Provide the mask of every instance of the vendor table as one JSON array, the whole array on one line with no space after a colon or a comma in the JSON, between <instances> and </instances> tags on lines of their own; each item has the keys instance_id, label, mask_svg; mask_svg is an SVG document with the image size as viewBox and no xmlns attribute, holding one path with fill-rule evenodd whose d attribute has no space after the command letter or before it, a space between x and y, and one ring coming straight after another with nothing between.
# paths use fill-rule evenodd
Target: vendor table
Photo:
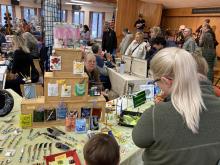
<instances>
[{"instance_id":1,"label":"vendor table","mask_svg":"<svg viewBox=\"0 0 220 165\"><path fill-rule=\"evenodd\" d=\"M115 92L120 96L128 94L128 85L130 84L134 84L134 87L133 92L135 92L139 91L139 86L145 84L148 80L149 79L145 78L138 77L134 75L130 75L126 73L125 74L121 74L117 72L114 69L108 68L108 72L112 88L113 91Z\"/></svg>"},{"instance_id":2,"label":"vendor table","mask_svg":"<svg viewBox=\"0 0 220 165\"><path fill-rule=\"evenodd\" d=\"M0 156L0 164L2 160L6 165L5 161L10 159L12 165L18 164L27 165L38 163L43 163L43 157L45 151L41 150L38 161L36 160L38 153L38 148L35 153L35 159L33 162L31 158L30 163L26 162L28 157L32 158L34 146L38 143L38 147L40 143L52 143L52 154L63 152L55 147L56 140L52 140L49 138L45 138L45 135L41 135L37 136L34 140L28 140L27 138L31 129L23 129L22 135L18 135L22 138L15 149L16 149L16 154L12 157L4 157L7 147L11 140L14 136L12 132L9 140L2 146L4 149ZM131 136L132 128L130 128L119 126L115 123L116 124L112 124L111 129L118 142L120 146L120 150L121 154L120 164L125 165L139 165L143 164L141 156L143 151L139 148L134 145ZM14 129L19 127L20 106L22 98L13 91L9 89L8 90L12 95L15 101L14 108L8 116L0 118L0 128L2 127L1 132L5 128L10 124L13 124ZM88 139L87 134L77 134L74 132L66 132L66 135L60 136L61 142L67 142L73 146L72 149L76 149L78 155L81 161L82 165L84 164L83 154L82 150L84 145ZM21 148L26 144L26 148L24 152L24 156L21 163L19 160L21 153ZM32 135L38 131L41 133L46 132L46 128L35 129L34 127ZM4 121L10 116L16 115L13 120L9 122ZM31 156L28 156L28 147L32 144ZM65 132L64 126L56 127ZM46 155L49 155L49 150L46 150ZM4 135L0 132L0 136L3 137ZM11 146L15 146L14 141ZM102 128L105 125L100 124ZM0 141L0 144L2 144L2 141Z\"/></svg>"}]
</instances>

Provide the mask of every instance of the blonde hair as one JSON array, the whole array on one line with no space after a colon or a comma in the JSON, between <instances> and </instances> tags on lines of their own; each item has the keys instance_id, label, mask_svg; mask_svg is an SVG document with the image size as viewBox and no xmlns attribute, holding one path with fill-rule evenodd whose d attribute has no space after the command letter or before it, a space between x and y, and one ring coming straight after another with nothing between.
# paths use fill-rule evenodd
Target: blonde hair
<instances>
[{"instance_id":1,"label":"blonde hair","mask_svg":"<svg viewBox=\"0 0 220 165\"><path fill-rule=\"evenodd\" d=\"M161 28L157 26L155 26L151 28L150 31L150 32L155 34L155 36L151 36L151 39L153 37L157 37L162 35Z\"/></svg>"},{"instance_id":2,"label":"blonde hair","mask_svg":"<svg viewBox=\"0 0 220 165\"><path fill-rule=\"evenodd\" d=\"M140 38L143 42L144 37L144 33L142 32L136 32L135 36L138 36L136 35L140 36Z\"/></svg>"},{"instance_id":3,"label":"blonde hair","mask_svg":"<svg viewBox=\"0 0 220 165\"><path fill-rule=\"evenodd\" d=\"M173 105L176 110L184 119L189 129L194 133L198 133L199 128L200 114L203 108L206 109L201 94L202 96L201 90L199 85L199 81L197 73L197 67L196 63L191 54L183 49L177 48L165 48L158 52L153 58L151 62L151 67L153 74L155 78L168 77L173 79L171 90L171 101Z\"/></svg>"},{"instance_id":4,"label":"blonde hair","mask_svg":"<svg viewBox=\"0 0 220 165\"><path fill-rule=\"evenodd\" d=\"M13 44L13 48L14 50L19 49L23 50L25 53L30 53L30 52L26 45L25 46L25 42L24 39L20 36L15 35L12 37L12 41L14 45Z\"/></svg>"},{"instance_id":5,"label":"blonde hair","mask_svg":"<svg viewBox=\"0 0 220 165\"><path fill-rule=\"evenodd\" d=\"M197 64L197 69L198 73L203 74L201 75L207 76L208 72L208 66L207 62L203 56L202 57L202 52L199 50L197 50L192 54Z\"/></svg>"},{"instance_id":6,"label":"blonde hair","mask_svg":"<svg viewBox=\"0 0 220 165\"><path fill-rule=\"evenodd\" d=\"M36 45L38 44L38 42L36 38L30 33L28 32L26 32L22 34L23 39L24 38L26 46L29 44Z\"/></svg>"}]
</instances>

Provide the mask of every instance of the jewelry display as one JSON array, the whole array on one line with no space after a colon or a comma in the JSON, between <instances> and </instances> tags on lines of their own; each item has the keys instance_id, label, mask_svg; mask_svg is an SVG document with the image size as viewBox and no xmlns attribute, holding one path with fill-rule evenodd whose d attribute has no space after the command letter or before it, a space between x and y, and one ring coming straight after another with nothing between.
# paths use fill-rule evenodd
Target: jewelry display
<instances>
[{"instance_id":1,"label":"jewelry display","mask_svg":"<svg viewBox=\"0 0 220 165\"><path fill-rule=\"evenodd\" d=\"M19 138L16 142L13 148L16 148L19 143L22 139L22 137L19 137Z\"/></svg>"},{"instance_id":2,"label":"jewelry display","mask_svg":"<svg viewBox=\"0 0 220 165\"><path fill-rule=\"evenodd\" d=\"M7 148L11 148L10 147L17 137L17 135L15 135L9 143L7 147Z\"/></svg>"},{"instance_id":3,"label":"jewelry display","mask_svg":"<svg viewBox=\"0 0 220 165\"><path fill-rule=\"evenodd\" d=\"M38 143L34 145L32 158L31 161L33 162L35 158L36 153L38 145Z\"/></svg>"},{"instance_id":4,"label":"jewelry display","mask_svg":"<svg viewBox=\"0 0 220 165\"><path fill-rule=\"evenodd\" d=\"M21 151L21 155L19 159L19 162L23 162L22 161L24 154L26 146L26 144L22 147Z\"/></svg>"},{"instance_id":5,"label":"jewelry display","mask_svg":"<svg viewBox=\"0 0 220 165\"><path fill-rule=\"evenodd\" d=\"M32 131L33 133L33 128L31 128L28 136L27 139L30 139L31 137Z\"/></svg>"},{"instance_id":6,"label":"jewelry display","mask_svg":"<svg viewBox=\"0 0 220 165\"><path fill-rule=\"evenodd\" d=\"M44 155L45 156L46 156L47 146L48 143L45 143L43 147Z\"/></svg>"},{"instance_id":7,"label":"jewelry display","mask_svg":"<svg viewBox=\"0 0 220 165\"><path fill-rule=\"evenodd\" d=\"M39 132L37 132L31 136L30 136L29 140L30 139L31 141L40 135L42 134L38 131Z\"/></svg>"},{"instance_id":8,"label":"jewelry display","mask_svg":"<svg viewBox=\"0 0 220 165\"><path fill-rule=\"evenodd\" d=\"M9 134L6 139L2 142L1 146L3 147L6 142L8 141L11 136L11 134Z\"/></svg>"},{"instance_id":9,"label":"jewelry display","mask_svg":"<svg viewBox=\"0 0 220 165\"><path fill-rule=\"evenodd\" d=\"M52 143L50 143L49 146L49 152L51 156L52 153Z\"/></svg>"},{"instance_id":10,"label":"jewelry display","mask_svg":"<svg viewBox=\"0 0 220 165\"><path fill-rule=\"evenodd\" d=\"M11 129L9 128L13 126L13 124L9 124L4 130L3 129L1 133L3 134L7 134L9 129Z\"/></svg>"},{"instance_id":11,"label":"jewelry display","mask_svg":"<svg viewBox=\"0 0 220 165\"><path fill-rule=\"evenodd\" d=\"M28 148L28 150L27 163L31 162L30 161L31 153L32 146L31 144Z\"/></svg>"},{"instance_id":12,"label":"jewelry display","mask_svg":"<svg viewBox=\"0 0 220 165\"><path fill-rule=\"evenodd\" d=\"M38 154L36 160L39 160L39 158L41 151L42 148L44 143L41 143L39 146L38 150Z\"/></svg>"}]
</instances>

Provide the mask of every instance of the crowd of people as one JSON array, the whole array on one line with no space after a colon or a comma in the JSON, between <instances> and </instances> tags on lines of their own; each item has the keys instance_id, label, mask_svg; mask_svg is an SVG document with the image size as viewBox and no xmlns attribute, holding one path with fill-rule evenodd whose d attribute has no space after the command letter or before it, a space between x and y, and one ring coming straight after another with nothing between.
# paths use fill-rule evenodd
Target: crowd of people
<instances>
[{"instance_id":1,"label":"crowd of people","mask_svg":"<svg viewBox=\"0 0 220 165\"><path fill-rule=\"evenodd\" d=\"M118 52L123 55L146 60L148 64L148 71L146 77L150 75L154 80L163 92L163 101L157 102L156 105L145 111L134 128L132 134L133 141L139 148L144 148L143 157L144 164L216 164L220 159L220 130L218 127L220 114L219 109L220 105L219 94L212 86L213 78L213 69L216 56L216 47L218 43L216 40L215 34L209 24L210 20L205 20L202 26L197 31L197 38L193 37L192 28L181 25L176 36L169 31L164 31L159 27L151 27L149 36L144 34L144 30L146 23L141 14L135 24L137 31L134 35L126 27L123 31L123 38L117 50L117 38L113 27L107 22L104 27L101 45L97 44L91 44L90 31L88 26L84 25L81 33L82 45L92 45L92 52L84 56L85 67L84 69L89 78L89 88L95 84L103 91L102 93L108 101L108 96L106 90L111 90L111 84L108 75L107 67L115 67L115 59ZM38 40L33 35L34 28L30 26L24 20L19 29L19 35L14 35L12 39L13 53L13 62L11 71L6 82L6 88L10 88L22 96L20 85L26 83L30 78L32 82L37 82L39 77L32 59L39 58ZM102 134L97 134L88 141L84 148L83 154L87 165L118 165L120 161L120 148L113 136ZM0 42L5 42L3 31L0 32Z\"/></svg>"},{"instance_id":2,"label":"crowd of people","mask_svg":"<svg viewBox=\"0 0 220 165\"><path fill-rule=\"evenodd\" d=\"M155 103L156 105L145 111L134 128L132 134L134 144L141 148L145 149L142 156L144 164L203 164L218 164L220 159L220 145L219 136L220 130L218 127L220 114L219 109L220 105L219 94L212 84L213 80L213 68L216 55L216 50L217 42L213 31L206 19L196 38L193 35L192 28L181 25L179 31L175 36L169 31L163 32L160 27L155 27L151 28L149 38L146 39L140 24L145 26L145 22L134 24L139 24L134 39L132 34L127 28L123 30L124 37L119 46L119 50L121 54L147 60L148 62L148 68L151 72L151 76L163 92L163 100ZM118 146L116 141L111 136L99 134L93 137L84 147L84 155L86 163L90 165L101 164L107 164L107 158L111 165L118 165L120 158L118 154ZM99 59L101 55L96 58L98 67L101 67ZM108 148L108 152L104 152L104 147ZM111 144L111 147L106 147ZM116 142L116 144L111 143Z\"/></svg>"}]
</instances>

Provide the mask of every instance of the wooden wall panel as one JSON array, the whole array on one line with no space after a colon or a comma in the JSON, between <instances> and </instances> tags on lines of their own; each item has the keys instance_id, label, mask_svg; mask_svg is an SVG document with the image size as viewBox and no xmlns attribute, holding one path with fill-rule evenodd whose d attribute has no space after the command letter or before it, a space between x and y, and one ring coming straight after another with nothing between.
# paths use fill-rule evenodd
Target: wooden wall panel
<instances>
[{"instance_id":1,"label":"wooden wall panel","mask_svg":"<svg viewBox=\"0 0 220 165\"><path fill-rule=\"evenodd\" d=\"M122 37L122 31L124 28L128 28L130 31L134 31L135 30L134 25L134 23L136 19L138 14L137 9L137 0L118 0L116 12L116 34L118 38L119 41L119 43Z\"/></svg>"},{"instance_id":2,"label":"wooden wall panel","mask_svg":"<svg viewBox=\"0 0 220 165\"><path fill-rule=\"evenodd\" d=\"M163 11L162 23L162 27L166 29L177 30L178 30L179 26L182 25L182 24L192 28L193 32L203 23L204 19L208 18L211 20L210 23L211 26L216 26L216 28L215 32L217 40L219 43L219 45L217 47L217 55L220 56L220 14L210 15L206 14L198 15L199 14L195 15L190 13L191 12L191 8L184 8L182 9L170 9Z\"/></svg>"},{"instance_id":3,"label":"wooden wall panel","mask_svg":"<svg viewBox=\"0 0 220 165\"><path fill-rule=\"evenodd\" d=\"M136 32L136 28L134 26L135 21L138 19L138 15L139 13L143 14L143 16L147 23L147 27L146 30L150 27L156 26L160 25L162 13L162 5L153 4L151 3L143 2L140 0L118 0L117 4L117 8L116 13L117 11L116 18L116 34L118 39L118 43L120 43L122 37L122 30L127 27L130 31L134 33Z\"/></svg>"},{"instance_id":4,"label":"wooden wall panel","mask_svg":"<svg viewBox=\"0 0 220 165\"><path fill-rule=\"evenodd\" d=\"M147 24L147 29L148 29L154 26L160 26L162 13L162 7L163 9L162 5L156 4L147 3L142 1L138 1L137 7L138 11L138 13L139 13L143 14L144 18L145 19L147 23L146 26Z\"/></svg>"}]
</instances>

